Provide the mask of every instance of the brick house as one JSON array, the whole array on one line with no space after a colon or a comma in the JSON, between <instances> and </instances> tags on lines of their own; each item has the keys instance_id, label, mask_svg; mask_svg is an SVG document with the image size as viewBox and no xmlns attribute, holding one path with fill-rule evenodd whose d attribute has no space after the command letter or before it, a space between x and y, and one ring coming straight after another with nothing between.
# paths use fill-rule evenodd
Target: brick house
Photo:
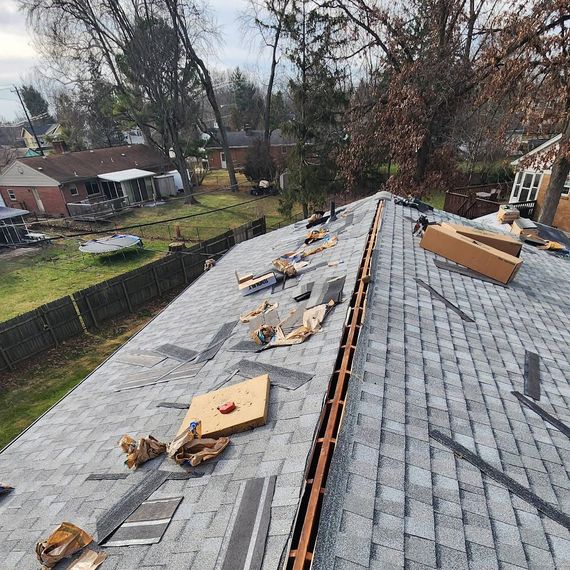
<instances>
[{"instance_id":1,"label":"brick house","mask_svg":"<svg viewBox=\"0 0 570 570\"><path fill-rule=\"evenodd\" d=\"M127 145L122 146L51 155L43 157L20 158L11 163L0 175L0 195L6 206L24 209L41 216L56 217L65 217L70 215L68 204L85 203L93 203L122 198L129 204L152 199L154 195L153 176L167 171L173 167L161 154L145 145Z\"/></svg>"},{"instance_id":2,"label":"brick house","mask_svg":"<svg viewBox=\"0 0 570 570\"><path fill-rule=\"evenodd\" d=\"M536 201L533 218L538 217L550 179L554 152L562 135L557 135L511 163L517 171L509 199L509 203L532 201ZM561 197L552 226L570 232L570 176L566 182L564 192Z\"/></svg>"},{"instance_id":3,"label":"brick house","mask_svg":"<svg viewBox=\"0 0 570 570\"><path fill-rule=\"evenodd\" d=\"M236 169L245 166L248 148L257 140L262 139L264 134L263 130L245 130L241 131L229 131L226 133L234 166ZM280 171L284 165L288 155L295 145L295 141L291 138L288 138L280 129L276 129L271 133L270 146L270 153ZM226 169L226 161L225 154L220 143L212 138L211 138L206 146L209 168L212 169Z\"/></svg>"}]
</instances>

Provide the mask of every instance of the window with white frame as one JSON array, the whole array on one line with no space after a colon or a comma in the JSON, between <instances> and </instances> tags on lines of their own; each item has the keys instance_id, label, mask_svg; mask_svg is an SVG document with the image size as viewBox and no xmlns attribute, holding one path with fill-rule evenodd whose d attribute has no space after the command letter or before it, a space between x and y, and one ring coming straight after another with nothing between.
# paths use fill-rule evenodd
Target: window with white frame
<instances>
[{"instance_id":1,"label":"window with white frame","mask_svg":"<svg viewBox=\"0 0 570 570\"><path fill-rule=\"evenodd\" d=\"M540 183L543 173L537 172L521 171L523 172L517 172L510 197L510 202L523 202L536 200Z\"/></svg>"},{"instance_id":2,"label":"window with white frame","mask_svg":"<svg viewBox=\"0 0 570 570\"><path fill-rule=\"evenodd\" d=\"M78 194L78 192L77 187L73 186L72 185L69 189L71 195L73 196L77 196Z\"/></svg>"},{"instance_id":3,"label":"window with white frame","mask_svg":"<svg viewBox=\"0 0 570 570\"><path fill-rule=\"evenodd\" d=\"M85 184L86 190L88 195L95 195L100 193L100 190L97 181L87 181Z\"/></svg>"},{"instance_id":4,"label":"window with white frame","mask_svg":"<svg viewBox=\"0 0 570 570\"><path fill-rule=\"evenodd\" d=\"M562 194L562 196L570 196L570 175L566 180Z\"/></svg>"},{"instance_id":5,"label":"window with white frame","mask_svg":"<svg viewBox=\"0 0 570 570\"><path fill-rule=\"evenodd\" d=\"M10 199L10 200L14 201L16 200L16 196L14 192L12 190L8 190L8 195Z\"/></svg>"}]
</instances>

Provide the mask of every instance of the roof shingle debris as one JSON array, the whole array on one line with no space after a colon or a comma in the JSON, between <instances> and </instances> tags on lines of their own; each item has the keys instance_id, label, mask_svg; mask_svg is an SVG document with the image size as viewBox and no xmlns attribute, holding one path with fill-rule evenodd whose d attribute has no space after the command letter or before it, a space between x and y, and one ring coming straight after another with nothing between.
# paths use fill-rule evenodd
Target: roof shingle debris
<instances>
[{"instance_id":1,"label":"roof shingle debris","mask_svg":"<svg viewBox=\"0 0 570 570\"><path fill-rule=\"evenodd\" d=\"M349 303L339 303L329 314L320 331L302 343L275 350L247 354L248 366L240 362L244 355L230 350L237 342L249 339L249 325L236 323L240 316L258 306L265 297L278 304L283 317L300 306L293 298L310 278L323 286L339 275L339 268L327 265L332 259L341 261L347 291L354 287L365 240L376 209L376 196L347 206L346 212L359 222L348 226L343 216L328 224L331 236L344 229L335 246L311 255L305 268L289 280L295 287L267 289L244 298L235 284L235 271L242 273L268 270L276 256L289 250L285 244L302 243L307 228L291 226L237 245L62 401L5 449L0 458L0 480L15 482L15 490L0 500L0 565L4 569L37 569L33 545L64 519L101 538L121 527L121 543L140 540L133 528L155 525L154 544L106 547L105 570L165 567L171 569L194 567L206 570L231 564L240 513L255 513L256 528L238 554L253 567L277 569L286 549L299 502L304 473L327 386L333 370ZM116 442L127 432L139 437L151 434L160 441L170 441L180 426L186 411L163 403L189 403L194 396L241 382L257 368L276 377L270 388L267 424L232 436L230 443L219 456L200 465L196 477L185 477L187 472L163 455L142 464L125 478L89 477L95 473L120 474L124 457ZM143 501L157 501L183 498L167 524L129 519ZM264 496L255 503L247 500L259 486ZM145 357L156 354L155 361ZM339 289L332 292L339 299Z\"/></svg>"},{"instance_id":2,"label":"roof shingle debris","mask_svg":"<svg viewBox=\"0 0 570 570\"><path fill-rule=\"evenodd\" d=\"M433 263L437 256L419 247L419 239L412 236L413 223L404 207L386 203L373 261L372 288L367 301L366 318L358 342L347 399L347 407L327 483L312 569L404 568L570 568L570 535L564 523L570 513L570 439L547 419L519 403L512 391L524 391L525 355L528 350L540 356L540 407L559 421L568 424L570 395L570 323L567 291L570 278L570 263L524 244L521 256L524 262L514 280L505 287L440 268ZM450 308L426 295L417 280L421 279L472 316L475 322L464 321ZM432 437L435 432L467 450L458 454ZM443 213L433 212L431 218L482 227ZM480 468L484 462L499 473L499 481ZM523 496L517 496L504 478L510 478ZM479 467L466 461L467 451L479 462Z\"/></svg>"}]
</instances>

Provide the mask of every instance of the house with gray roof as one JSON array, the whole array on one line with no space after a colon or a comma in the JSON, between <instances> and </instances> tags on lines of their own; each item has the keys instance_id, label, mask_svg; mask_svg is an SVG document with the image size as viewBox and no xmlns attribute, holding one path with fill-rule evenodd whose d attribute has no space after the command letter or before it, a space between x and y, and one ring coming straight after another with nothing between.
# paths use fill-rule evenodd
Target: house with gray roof
<instances>
[{"instance_id":1,"label":"house with gray roof","mask_svg":"<svg viewBox=\"0 0 570 570\"><path fill-rule=\"evenodd\" d=\"M508 287L443 267L435 255L421 248L411 229L419 213L376 195L349 205L325 226L339 243L311 256L301 275L246 297L239 293L234 274L257 273L269 268L274 258L304 242L305 221L238 244L120 349L0 453L0 481L13 484L16 489L0 498L1 568L23 570L39 568L33 548L63 521L73 522L99 540L113 527L110 543L89 546L107 552L102 569L326 569L501 569L570 567L570 411L570 379L569 259L523 244L521 269ZM125 432L136 438L151 434L166 442L178 431L192 397L267 371L271 380L267 424L232 436L220 456L187 470L160 456L129 472L117 443ZM343 277L342 300L332 311L319 332L301 344L258 351L248 343L248 327L236 321L266 298L277 304L282 320L299 306L295 299L302 292L309 307L323 297ZM435 210L427 215L431 219L478 225ZM131 515L144 501L157 521ZM530 385L534 398L525 396Z\"/></svg>"}]
</instances>

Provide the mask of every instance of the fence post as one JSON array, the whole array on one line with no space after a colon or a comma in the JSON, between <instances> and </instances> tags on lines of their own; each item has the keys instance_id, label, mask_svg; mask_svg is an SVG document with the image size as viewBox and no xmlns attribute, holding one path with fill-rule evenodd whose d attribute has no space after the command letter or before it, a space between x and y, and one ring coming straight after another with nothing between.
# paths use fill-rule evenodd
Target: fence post
<instances>
[{"instance_id":1,"label":"fence post","mask_svg":"<svg viewBox=\"0 0 570 570\"><path fill-rule=\"evenodd\" d=\"M129 312L132 313L133 311L128 293L126 288L125 281L121 280L122 289L124 294L125 299L128 307Z\"/></svg>"},{"instance_id":2,"label":"fence post","mask_svg":"<svg viewBox=\"0 0 570 570\"><path fill-rule=\"evenodd\" d=\"M179 257L182 267L183 274L185 283L188 283L188 279L186 267L184 261L184 254L180 254L180 257Z\"/></svg>"},{"instance_id":3,"label":"fence post","mask_svg":"<svg viewBox=\"0 0 570 570\"><path fill-rule=\"evenodd\" d=\"M157 288L158 296L160 296L163 294L162 293L159 280L158 277L155 266L152 267L152 272L154 276L155 281Z\"/></svg>"},{"instance_id":4,"label":"fence post","mask_svg":"<svg viewBox=\"0 0 570 570\"><path fill-rule=\"evenodd\" d=\"M10 371L14 371L14 368L5 350L1 345L0 347L0 353L2 357L5 362L7 367Z\"/></svg>"},{"instance_id":5,"label":"fence post","mask_svg":"<svg viewBox=\"0 0 570 570\"><path fill-rule=\"evenodd\" d=\"M50 333L56 346L59 344L57 337L49 320L48 313L46 309L45 305L38 308L39 312L41 315L46 327Z\"/></svg>"},{"instance_id":6,"label":"fence post","mask_svg":"<svg viewBox=\"0 0 570 570\"><path fill-rule=\"evenodd\" d=\"M93 323L96 328L100 328L96 318L91 304L88 297L87 293L86 292L84 298L93 321Z\"/></svg>"}]
</instances>

